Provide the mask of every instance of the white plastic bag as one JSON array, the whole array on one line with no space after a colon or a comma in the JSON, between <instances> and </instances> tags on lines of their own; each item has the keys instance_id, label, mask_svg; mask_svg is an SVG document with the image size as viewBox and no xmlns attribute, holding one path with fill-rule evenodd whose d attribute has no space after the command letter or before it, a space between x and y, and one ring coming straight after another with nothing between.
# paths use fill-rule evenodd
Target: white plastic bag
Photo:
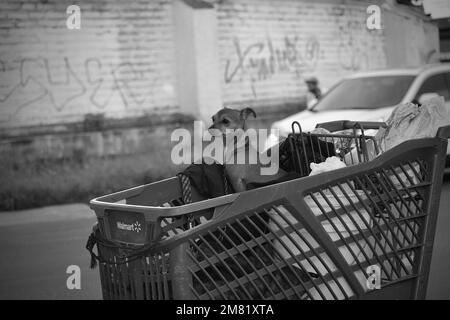
<instances>
[{"instance_id":1,"label":"white plastic bag","mask_svg":"<svg viewBox=\"0 0 450 320\"><path fill-rule=\"evenodd\" d=\"M450 125L450 113L445 106L444 97L435 97L426 101L420 106L410 103L398 105L394 110L386 122L388 126L379 130L375 137L382 151L384 152L401 143L407 140L417 139L431 137L435 136L439 127L443 126Z\"/></svg>"},{"instance_id":2,"label":"white plastic bag","mask_svg":"<svg viewBox=\"0 0 450 320\"><path fill-rule=\"evenodd\" d=\"M320 173L338 169L341 168L346 167L346 164L339 158L335 156L326 159L325 162L318 163L318 164L313 162L311 163L310 164L311 171L309 175L312 176Z\"/></svg>"}]
</instances>

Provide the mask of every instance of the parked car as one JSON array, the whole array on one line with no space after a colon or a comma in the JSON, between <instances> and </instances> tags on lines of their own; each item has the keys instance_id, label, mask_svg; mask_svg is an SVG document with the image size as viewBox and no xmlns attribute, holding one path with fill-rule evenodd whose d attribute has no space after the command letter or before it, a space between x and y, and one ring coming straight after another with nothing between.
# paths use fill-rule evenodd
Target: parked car
<instances>
[{"instance_id":1,"label":"parked car","mask_svg":"<svg viewBox=\"0 0 450 320\"><path fill-rule=\"evenodd\" d=\"M446 105L450 108L450 63L443 64L430 64L419 68L379 70L354 74L345 78L332 87L318 102L302 111L272 124L272 128L279 129L282 136L287 136L291 131L291 125L293 121L299 122L304 132L312 131L318 123L339 120L370 121L386 121L397 104L411 102L420 103L429 98L438 95L444 97ZM268 140L267 146L273 146L277 140L272 136ZM450 146L447 153L450 154Z\"/></svg>"}]
</instances>

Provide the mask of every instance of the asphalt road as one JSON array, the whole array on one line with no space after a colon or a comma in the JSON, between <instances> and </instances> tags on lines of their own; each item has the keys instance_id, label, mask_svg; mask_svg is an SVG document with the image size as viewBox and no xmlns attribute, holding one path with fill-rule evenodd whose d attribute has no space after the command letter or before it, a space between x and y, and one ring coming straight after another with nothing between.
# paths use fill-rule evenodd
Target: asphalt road
<instances>
[{"instance_id":1,"label":"asphalt road","mask_svg":"<svg viewBox=\"0 0 450 320\"><path fill-rule=\"evenodd\" d=\"M445 177L441 195L440 208L437 224L431 266L427 295L427 299L450 299L450 217L450 176L448 173Z\"/></svg>"},{"instance_id":2,"label":"asphalt road","mask_svg":"<svg viewBox=\"0 0 450 320\"><path fill-rule=\"evenodd\" d=\"M84 247L91 228L96 219L92 211L86 205L71 205L45 208L23 212L14 212L24 217L14 217L0 218L0 299L101 299L101 287L98 269L93 270L89 269L90 255ZM72 265L80 266L80 280L81 289L68 290L66 282L70 274L66 274L67 268Z\"/></svg>"},{"instance_id":3,"label":"asphalt road","mask_svg":"<svg viewBox=\"0 0 450 320\"><path fill-rule=\"evenodd\" d=\"M85 205L71 205L69 206L50 207L34 210L9 213L0 213L0 299L101 299L101 290L98 269L93 270L89 269L89 255L84 247L91 227L95 220L92 212ZM431 299L450 299L450 177L447 175L443 187L438 222L427 297ZM66 283L69 276L66 272L69 265L78 265L81 270L81 289L68 289Z\"/></svg>"}]
</instances>

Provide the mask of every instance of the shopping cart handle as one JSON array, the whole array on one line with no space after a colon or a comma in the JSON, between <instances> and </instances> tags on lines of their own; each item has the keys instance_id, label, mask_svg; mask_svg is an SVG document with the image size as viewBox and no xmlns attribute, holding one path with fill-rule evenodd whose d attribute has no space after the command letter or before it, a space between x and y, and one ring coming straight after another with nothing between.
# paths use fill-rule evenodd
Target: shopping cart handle
<instances>
[{"instance_id":1,"label":"shopping cart handle","mask_svg":"<svg viewBox=\"0 0 450 320\"><path fill-rule=\"evenodd\" d=\"M449 139L450 137L450 126L442 126L444 127L439 127L438 131L436 136L443 139Z\"/></svg>"},{"instance_id":2,"label":"shopping cart handle","mask_svg":"<svg viewBox=\"0 0 450 320\"><path fill-rule=\"evenodd\" d=\"M322 123L317 124L315 128L323 128L331 132L349 129L352 129L356 127L358 129L362 128L365 129L378 129L381 127L385 127L387 126L385 122L360 121L339 120L337 121L333 121Z\"/></svg>"}]
</instances>

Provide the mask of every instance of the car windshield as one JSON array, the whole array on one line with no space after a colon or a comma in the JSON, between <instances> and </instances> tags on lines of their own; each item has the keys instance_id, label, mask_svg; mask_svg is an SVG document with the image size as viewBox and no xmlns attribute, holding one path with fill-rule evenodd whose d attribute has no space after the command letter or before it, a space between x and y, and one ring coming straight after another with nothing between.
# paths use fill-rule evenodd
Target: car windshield
<instances>
[{"instance_id":1,"label":"car windshield","mask_svg":"<svg viewBox=\"0 0 450 320\"><path fill-rule=\"evenodd\" d=\"M409 75L402 75L398 76L380 76L360 78L350 79L344 80L339 83L326 94L313 108L314 111L334 110L345 109L373 109L394 106L401 102L415 76Z\"/></svg>"}]
</instances>

